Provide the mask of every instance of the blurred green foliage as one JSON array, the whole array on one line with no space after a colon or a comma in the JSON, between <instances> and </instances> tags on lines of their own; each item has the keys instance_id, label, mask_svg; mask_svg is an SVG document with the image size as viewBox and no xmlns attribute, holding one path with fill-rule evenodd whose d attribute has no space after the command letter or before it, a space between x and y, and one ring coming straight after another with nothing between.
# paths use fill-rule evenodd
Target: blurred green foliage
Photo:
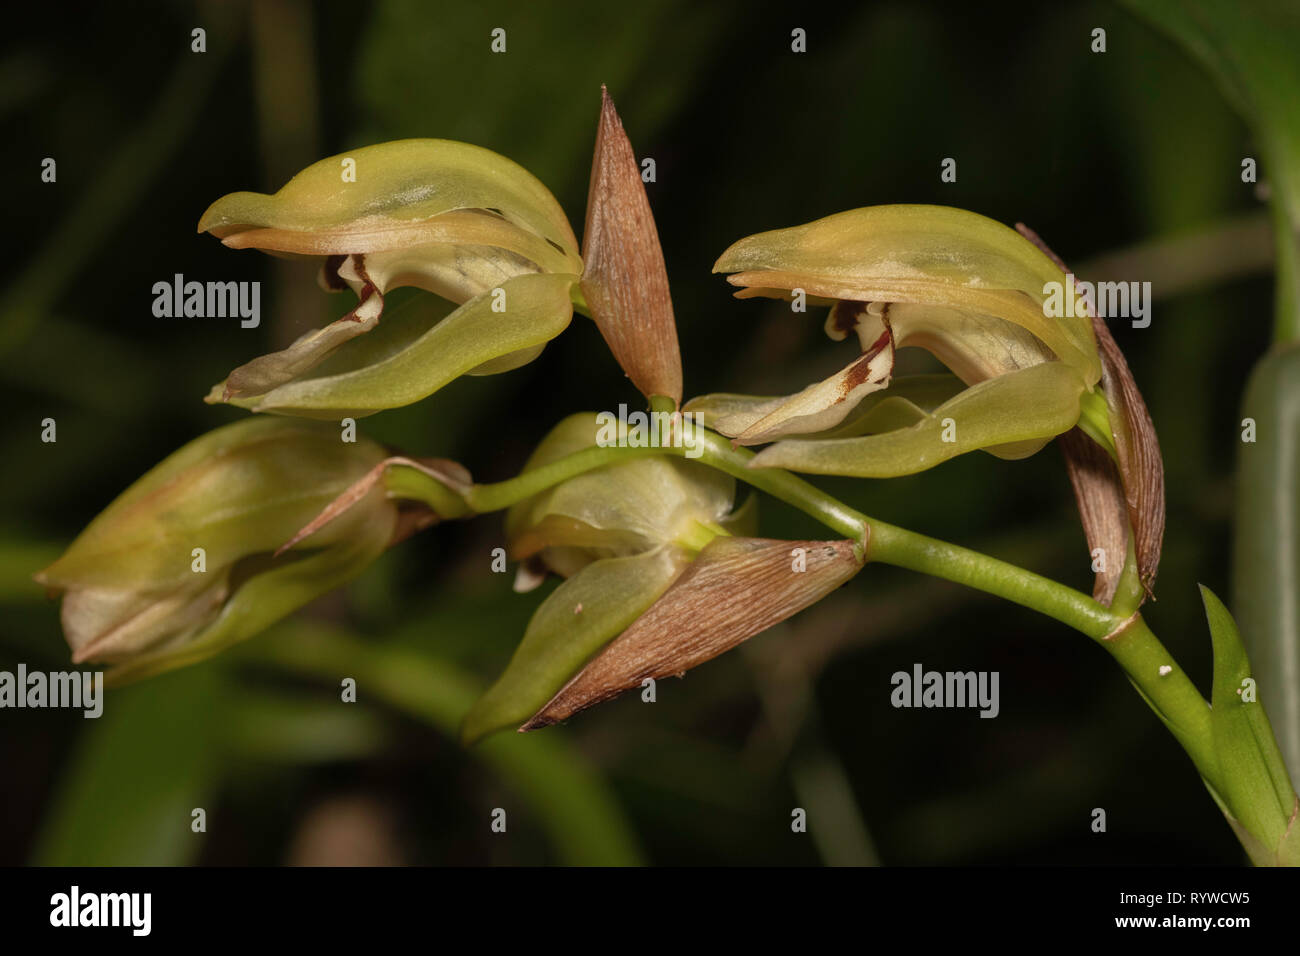
<instances>
[{"instance_id":1,"label":"blurred green foliage","mask_svg":"<svg viewBox=\"0 0 1300 956\"><path fill-rule=\"evenodd\" d=\"M267 173L359 145L407 136L456 138L499 150L551 187L580 233L601 82L610 87L638 155L656 158L657 180L648 186L673 285L688 396L708 391L786 392L843 364L819 324L776 303L736 302L709 266L735 238L870 203L937 202L1032 226L1081 274L1091 259L1144 241L1217 226L1261 205L1238 173L1257 145L1209 79L1166 39L1116 5L870 3L826 9L769 2L321 3L270 2L297 30L249 29L246 5L135 3L77 13L25 9L0 54L11 214L0 321L4 511L0 524L0 669L68 667L56 613L28 578L136 476L188 439L240 414L199 400L227 370L348 307L310 286L310 267L227 250L193 229L207 203L230 190L278 188ZM374 832L394 833L391 862L893 863L1238 862L1241 852L1185 757L1107 657L1061 625L952 586L875 565L822 604L660 691L654 708L623 698L561 727L464 752L450 730L475 691L500 673L541 595L516 596L488 563L503 534L499 517L437 527L391 551L354 584L234 655L110 695L100 722L62 711L0 711L0 766L6 767L0 861L273 863L312 858L303 841L329 846L328 810L350 794L368 798ZM1169 529L1151 622L1192 677L1208 688L1211 653L1193 583L1226 593L1235 411L1247 371L1269 342L1271 283L1261 262L1256 274L1159 299L1150 329L1114 328L1153 413L1169 470ZM971 455L910 479L818 482L868 514L986 551L1087 589L1092 575L1060 456L1050 449L1022 463ZM365 420L363 432L412 453L458 459L483 481L509 477L562 415L638 401L591 324L580 318L535 363L503 376L459 381L430 400ZM152 317L150 286L178 272L201 279L264 280L263 328ZM919 661L929 669L1001 671L1002 716L890 708L889 675ZM764 500L763 533L798 538L818 530L807 518ZM357 712L338 717L339 681L359 680ZM811 835L789 831L794 806L809 807ZM190 53L190 29L208 25L208 54ZM490 833L493 807L509 809L508 835ZM39 182L42 157L58 158L57 184ZM1107 809L1109 833L1090 833L1091 808ZM507 53L489 53L490 30L507 28ZM58 443L39 442L44 416L58 420ZM939 182L942 158L957 158L958 182ZM189 831L194 806L207 808L207 834ZM790 52L792 28L807 30L808 53ZM1093 28L1107 30L1107 52L1089 52Z\"/></svg>"}]
</instances>

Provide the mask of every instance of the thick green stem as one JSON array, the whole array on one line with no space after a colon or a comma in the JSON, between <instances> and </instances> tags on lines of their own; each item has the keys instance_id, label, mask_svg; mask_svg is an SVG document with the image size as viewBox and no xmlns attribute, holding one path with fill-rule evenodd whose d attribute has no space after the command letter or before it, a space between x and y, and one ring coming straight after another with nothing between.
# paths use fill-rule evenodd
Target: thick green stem
<instances>
[{"instance_id":1,"label":"thick green stem","mask_svg":"<svg viewBox=\"0 0 1300 956\"><path fill-rule=\"evenodd\" d=\"M1139 692L1183 747L1205 780L1217 788L1220 769L1214 755L1210 706L1185 673L1140 616L1135 616L1111 637L1102 640L1103 645L1124 669Z\"/></svg>"}]
</instances>

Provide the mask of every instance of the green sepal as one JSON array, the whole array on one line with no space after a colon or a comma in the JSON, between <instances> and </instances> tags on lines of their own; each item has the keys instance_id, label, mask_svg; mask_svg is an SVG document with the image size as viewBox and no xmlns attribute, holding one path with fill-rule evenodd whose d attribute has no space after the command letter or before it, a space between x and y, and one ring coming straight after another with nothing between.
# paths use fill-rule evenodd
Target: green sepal
<instances>
[{"instance_id":1,"label":"green sepal","mask_svg":"<svg viewBox=\"0 0 1300 956\"><path fill-rule=\"evenodd\" d=\"M456 210L494 210L513 223L562 248L576 265L578 244L564 212L547 188L523 167L490 150L468 144L441 139L407 139L359 148L320 160L298 173L273 195L239 191L220 198L205 212L197 229L225 238L257 227L314 234L357 228L372 232L431 219ZM349 159L356 175L345 178Z\"/></svg>"},{"instance_id":2,"label":"green sepal","mask_svg":"<svg viewBox=\"0 0 1300 956\"><path fill-rule=\"evenodd\" d=\"M665 592L686 563L685 555L672 547L662 547L639 554L598 560L577 571L546 598L532 617L524 636L504 673L467 713L462 726L462 739L467 745L497 730L521 725L545 705L588 660L622 632Z\"/></svg>"}]
</instances>

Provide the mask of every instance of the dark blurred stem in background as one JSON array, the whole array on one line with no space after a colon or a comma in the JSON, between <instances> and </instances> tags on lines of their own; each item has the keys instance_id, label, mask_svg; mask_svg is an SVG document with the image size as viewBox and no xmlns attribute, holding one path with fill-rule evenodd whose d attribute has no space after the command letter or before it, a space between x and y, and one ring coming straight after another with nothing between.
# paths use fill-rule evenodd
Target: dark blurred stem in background
<instances>
[{"instance_id":1,"label":"dark blurred stem in background","mask_svg":"<svg viewBox=\"0 0 1300 956\"><path fill-rule=\"evenodd\" d=\"M249 5L258 130L266 192L275 192L296 173L320 159L319 98L316 69L313 10L305 0L263 0ZM276 291L270 330L272 348L285 348L304 332L319 325L322 318L322 298L315 282L315 271L297 260L275 259L269 287Z\"/></svg>"}]
</instances>

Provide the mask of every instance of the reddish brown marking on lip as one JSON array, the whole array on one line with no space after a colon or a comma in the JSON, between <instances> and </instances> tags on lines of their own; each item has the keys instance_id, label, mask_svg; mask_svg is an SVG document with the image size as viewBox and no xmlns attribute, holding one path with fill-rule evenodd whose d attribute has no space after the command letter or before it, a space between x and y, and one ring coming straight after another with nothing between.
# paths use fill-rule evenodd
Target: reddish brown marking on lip
<instances>
[{"instance_id":1,"label":"reddish brown marking on lip","mask_svg":"<svg viewBox=\"0 0 1300 956\"><path fill-rule=\"evenodd\" d=\"M347 284L339 275L340 268L347 257L343 255L332 255L327 257L324 264L323 275L326 287L331 291L342 291L347 288Z\"/></svg>"},{"instance_id":2,"label":"reddish brown marking on lip","mask_svg":"<svg viewBox=\"0 0 1300 956\"><path fill-rule=\"evenodd\" d=\"M379 294L377 288L364 268L364 255L357 254L353 256L354 269L364 284L360 293L358 304L345 318L358 322L365 321L358 314L361 307L373 296Z\"/></svg>"},{"instance_id":3,"label":"reddish brown marking on lip","mask_svg":"<svg viewBox=\"0 0 1300 956\"><path fill-rule=\"evenodd\" d=\"M847 377L841 386L841 393L836 403L845 401L853 390L867 381L870 374L870 364L892 340L892 333L886 320L886 328L869 349L863 352L859 359L849 369Z\"/></svg>"},{"instance_id":4,"label":"reddish brown marking on lip","mask_svg":"<svg viewBox=\"0 0 1300 956\"><path fill-rule=\"evenodd\" d=\"M832 310L833 316L833 328L844 335L851 333L855 330L858 320L865 312L870 303L852 300L841 300L835 304Z\"/></svg>"}]
</instances>

